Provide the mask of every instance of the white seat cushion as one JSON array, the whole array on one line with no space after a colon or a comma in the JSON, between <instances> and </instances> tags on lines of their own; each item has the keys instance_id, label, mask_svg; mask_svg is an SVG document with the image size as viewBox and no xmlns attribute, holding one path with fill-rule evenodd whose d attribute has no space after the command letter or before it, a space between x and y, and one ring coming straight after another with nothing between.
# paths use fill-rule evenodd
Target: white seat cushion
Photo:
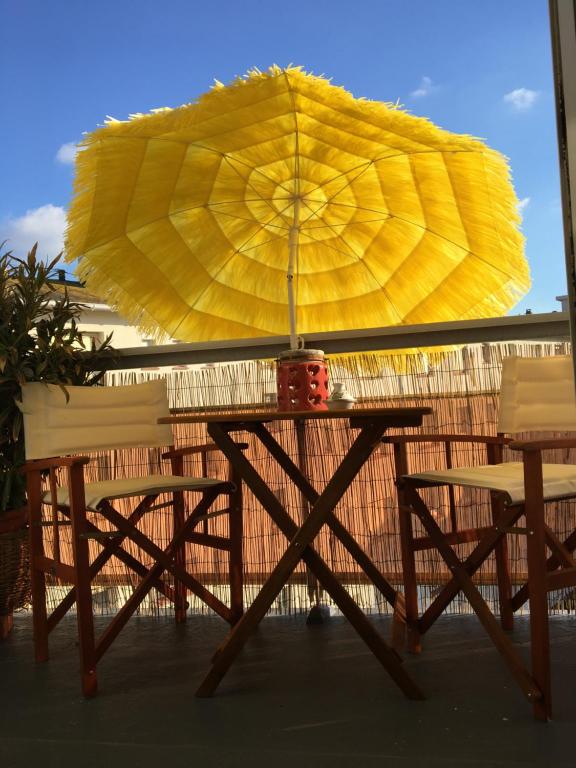
<instances>
[{"instance_id":1,"label":"white seat cushion","mask_svg":"<svg viewBox=\"0 0 576 768\"><path fill-rule=\"evenodd\" d=\"M506 493L512 503L524 502L524 478L522 462L507 462L496 465L486 465L471 467L463 467L419 473L412 473L406 477L437 483L448 483L461 486L483 488ZM544 498L549 499L576 495L576 466L561 464L543 464Z\"/></svg>"},{"instance_id":2,"label":"white seat cushion","mask_svg":"<svg viewBox=\"0 0 576 768\"><path fill-rule=\"evenodd\" d=\"M143 477L136 477L108 480L85 484L86 508L96 511L102 500L141 496L178 490L200 491L223 483L223 481L214 479L167 475L152 475ZM69 493L67 487L62 487L57 489L57 502L63 506L69 506ZM42 496L44 503L51 504L51 495L49 491Z\"/></svg>"}]
</instances>

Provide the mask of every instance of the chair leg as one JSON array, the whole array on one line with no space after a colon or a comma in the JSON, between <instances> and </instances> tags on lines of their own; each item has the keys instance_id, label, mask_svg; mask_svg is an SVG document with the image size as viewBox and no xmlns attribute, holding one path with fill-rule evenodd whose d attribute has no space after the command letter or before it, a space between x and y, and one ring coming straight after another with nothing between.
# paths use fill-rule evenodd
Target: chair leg
<instances>
[{"instance_id":1,"label":"chair leg","mask_svg":"<svg viewBox=\"0 0 576 768\"><path fill-rule=\"evenodd\" d=\"M89 555L88 528L87 524L83 480L83 467L76 465L70 468L71 510L71 520L76 596L77 616L80 656L82 690L85 697L93 697L97 692L96 660Z\"/></svg>"},{"instance_id":2,"label":"chair leg","mask_svg":"<svg viewBox=\"0 0 576 768\"><path fill-rule=\"evenodd\" d=\"M495 558L500 610L500 620L502 628L507 631L513 630L514 615L512 604L512 588L510 572L508 545L507 537L505 535L498 543L495 548ZM495 494L491 494L491 510L493 523L497 525L503 506L503 502L501 498Z\"/></svg>"},{"instance_id":3,"label":"chair leg","mask_svg":"<svg viewBox=\"0 0 576 768\"><path fill-rule=\"evenodd\" d=\"M187 603L187 587L176 577L174 586L175 600L175 617L176 623L182 623L186 621ZM175 537L183 526L185 521L184 493L176 491L173 495L173 504L174 522L173 531ZM186 567L186 545L184 541L176 550L174 554L176 565L184 570Z\"/></svg>"},{"instance_id":4,"label":"chair leg","mask_svg":"<svg viewBox=\"0 0 576 768\"><path fill-rule=\"evenodd\" d=\"M243 504L241 479L237 476L233 476L232 481L235 485L235 489L230 497L229 533L230 543L229 568L230 594L230 606L232 613L232 623L234 624L240 619L244 612L243 599Z\"/></svg>"},{"instance_id":5,"label":"chair leg","mask_svg":"<svg viewBox=\"0 0 576 768\"><path fill-rule=\"evenodd\" d=\"M47 661L49 657L48 642L48 626L47 619L45 570L35 563L44 556L43 527L42 528L41 477L39 472L29 472L27 482L27 489L29 513L29 534L33 630L35 661L40 662Z\"/></svg>"},{"instance_id":6,"label":"chair leg","mask_svg":"<svg viewBox=\"0 0 576 768\"><path fill-rule=\"evenodd\" d=\"M533 703L534 718L547 721L551 716L551 689L547 586L546 547L541 454L535 451L524 453L525 510L527 530L528 584L530 615L532 674L542 694L541 698Z\"/></svg>"},{"instance_id":7,"label":"chair leg","mask_svg":"<svg viewBox=\"0 0 576 768\"><path fill-rule=\"evenodd\" d=\"M406 502L402 481L398 481L399 516L400 540L403 571L404 598L407 629L407 648L410 653L417 654L421 652L421 637L418 625L419 614L418 609L418 584L417 584L412 516L412 509Z\"/></svg>"}]
</instances>

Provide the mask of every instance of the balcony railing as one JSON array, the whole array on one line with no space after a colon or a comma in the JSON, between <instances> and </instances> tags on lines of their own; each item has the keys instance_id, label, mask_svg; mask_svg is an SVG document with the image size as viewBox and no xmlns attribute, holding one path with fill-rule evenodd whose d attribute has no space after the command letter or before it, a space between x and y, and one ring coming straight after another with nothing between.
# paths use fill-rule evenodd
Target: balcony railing
<instances>
[{"instance_id":1,"label":"balcony railing","mask_svg":"<svg viewBox=\"0 0 576 768\"><path fill-rule=\"evenodd\" d=\"M568 312L553 312L549 313L435 323L310 334L304 337L305 345L310 348L323 350L328 355L390 351L419 348L426 349L456 345L513 341L567 341L570 336ZM109 367L126 369L230 362L242 360L258 360L275 358L289 347L289 336L276 337L271 336L262 338L194 343L184 343L122 349L118 360Z\"/></svg>"}]
</instances>

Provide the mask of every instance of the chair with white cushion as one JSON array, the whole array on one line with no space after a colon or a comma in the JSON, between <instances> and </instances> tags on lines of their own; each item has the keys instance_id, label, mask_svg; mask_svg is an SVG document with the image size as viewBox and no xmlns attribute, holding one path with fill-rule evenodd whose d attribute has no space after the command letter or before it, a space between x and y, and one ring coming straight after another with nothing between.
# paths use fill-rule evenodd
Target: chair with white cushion
<instances>
[{"instance_id":1,"label":"chair with white cushion","mask_svg":"<svg viewBox=\"0 0 576 768\"><path fill-rule=\"evenodd\" d=\"M576 465L543 461L544 450L576 448L574 437L516 441L504 436L536 432L559 433L576 432L576 406L572 359L568 356L539 358L507 358L503 362L499 412L498 436L438 435L395 436L388 439L394 446L399 505L406 620L410 650L417 652L420 648L420 637L430 628L459 592L463 592L534 708L537 719L549 719L551 711L547 591L576 585L576 531L564 543L546 523L545 504L576 497ZM415 552L437 549L453 575L423 613L419 615ZM485 489L490 495L492 517L483 527L459 530L454 486L466 489ZM500 601L501 627L471 578L493 552L495 558ZM513 594L508 564L507 534L527 535L528 582ZM512 629L512 615L529 600L531 632L531 669L527 668L504 629ZM410 472L407 445L411 443L445 443L445 466L417 473ZM455 443L484 443L487 451L485 464L478 466L452 467ZM440 522L426 503L426 489L447 486L450 509L448 524ZM503 462L503 452L505 447L521 452L521 461ZM465 559L457 554L457 546L467 542L478 542ZM425 530L426 536L414 536L412 515L417 517Z\"/></svg>"},{"instance_id":2,"label":"chair with white cushion","mask_svg":"<svg viewBox=\"0 0 576 768\"><path fill-rule=\"evenodd\" d=\"M48 635L76 602L83 695L92 696L97 692L96 664L153 586L174 605L177 622L185 620L187 590L194 594L232 625L242 616L242 502L240 485L229 471L228 479L184 476L184 456L199 453L205 470L207 453L218 449L212 444L173 449L171 426L158 424L158 419L169 415L166 381L159 380L119 387L61 387L32 382L22 387L22 409L24 425L31 553L34 642L37 661L48 659ZM84 468L91 460L85 453L126 449L170 448L161 456L171 461L171 474L151 474L85 483ZM123 562L140 579L129 598L96 642L94 632L92 584L113 555ZM230 607L223 603L186 569L186 542L227 550L229 561ZM171 507L173 515L173 534L168 546L161 546L137 527L147 513ZM46 611L46 574L59 578L73 587L50 615ZM208 530L209 519L224 514L229 517L229 537L213 535ZM60 532L63 525L70 527L72 555L64 563ZM135 499L129 514L119 512L114 505L115 499ZM130 543L135 544L145 556L138 560ZM49 528L53 539L48 547L44 532ZM191 493L196 507L188 510L187 499Z\"/></svg>"}]
</instances>

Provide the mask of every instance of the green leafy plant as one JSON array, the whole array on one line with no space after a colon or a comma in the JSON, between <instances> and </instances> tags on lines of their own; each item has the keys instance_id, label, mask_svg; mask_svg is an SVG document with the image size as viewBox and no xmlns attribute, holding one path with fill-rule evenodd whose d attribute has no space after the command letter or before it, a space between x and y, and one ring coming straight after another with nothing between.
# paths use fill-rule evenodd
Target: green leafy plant
<instances>
[{"instance_id":1,"label":"green leafy plant","mask_svg":"<svg viewBox=\"0 0 576 768\"><path fill-rule=\"evenodd\" d=\"M97 364L114 353L110 343L111 334L97 347L92 339L88 351L77 322L85 306L70 300L66 290L62 293L55 291L56 267L62 255L47 263L37 258L37 243L25 259L17 259L9 250L0 254L0 515L7 510L18 508L25 504L25 479L18 470L25 460L22 416L17 405L21 395L21 387L25 382L38 381L61 385L94 385L105 375Z\"/></svg>"}]
</instances>

